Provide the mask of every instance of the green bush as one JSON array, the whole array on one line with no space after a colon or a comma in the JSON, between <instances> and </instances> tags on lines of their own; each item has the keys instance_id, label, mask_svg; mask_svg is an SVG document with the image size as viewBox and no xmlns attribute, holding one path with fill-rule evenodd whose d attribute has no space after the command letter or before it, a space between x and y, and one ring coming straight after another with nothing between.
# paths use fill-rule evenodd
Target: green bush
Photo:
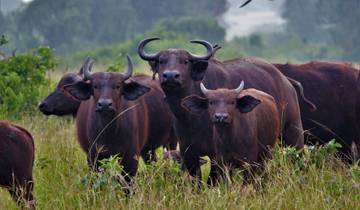
<instances>
[{"instance_id":1,"label":"green bush","mask_svg":"<svg viewBox=\"0 0 360 210\"><path fill-rule=\"evenodd\" d=\"M36 50L10 57L7 57L0 61L0 118L19 118L21 112L29 111L35 108L41 96L42 90L46 88L49 84L49 82L46 78L46 72L54 68L56 63L53 54L53 50L47 47L38 47Z\"/></svg>"}]
</instances>

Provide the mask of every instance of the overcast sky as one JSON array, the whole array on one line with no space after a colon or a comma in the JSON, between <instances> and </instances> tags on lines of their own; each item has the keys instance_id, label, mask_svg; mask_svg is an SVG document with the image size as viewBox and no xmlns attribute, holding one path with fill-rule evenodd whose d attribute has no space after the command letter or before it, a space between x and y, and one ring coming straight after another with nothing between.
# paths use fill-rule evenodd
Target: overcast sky
<instances>
[{"instance_id":1,"label":"overcast sky","mask_svg":"<svg viewBox=\"0 0 360 210\"><path fill-rule=\"evenodd\" d=\"M236 36L240 37L248 35L255 32L269 32L278 31L282 29L285 23L285 20L281 18L280 13L282 4L284 3L284 0L268 1L270 0L256 0L247 5L246 7L240 8L238 7L246 0L228 0L229 4L229 9L227 13L223 17L224 24L227 29L226 39L229 40Z\"/></svg>"}]
</instances>

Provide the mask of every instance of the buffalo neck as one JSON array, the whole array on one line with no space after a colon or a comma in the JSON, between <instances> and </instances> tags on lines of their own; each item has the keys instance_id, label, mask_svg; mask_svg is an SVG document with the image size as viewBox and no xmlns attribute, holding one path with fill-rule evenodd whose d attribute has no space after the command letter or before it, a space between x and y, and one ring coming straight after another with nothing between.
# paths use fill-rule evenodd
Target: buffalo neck
<instances>
[{"instance_id":1,"label":"buffalo neck","mask_svg":"<svg viewBox=\"0 0 360 210\"><path fill-rule=\"evenodd\" d=\"M213 125L213 136L216 141L217 145L221 148L225 147L225 146L232 141L231 136L232 138L233 130L233 125L231 124L227 125Z\"/></svg>"},{"instance_id":2,"label":"buffalo neck","mask_svg":"<svg viewBox=\"0 0 360 210\"><path fill-rule=\"evenodd\" d=\"M118 115L127 108L129 107L129 103L125 101L122 100L122 101L118 103L117 110L119 111L113 112L96 112L94 108L93 111L93 115L96 119L93 123L95 129L94 129L96 136L100 134L101 131L101 136L99 136L101 142L102 141L108 141L108 138L112 138L116 133L122 132L121 128L123 127L120 125L126 121L126 115L125 113L123 117L121 116L119 117Z\"/></svg>"}]
</instances>

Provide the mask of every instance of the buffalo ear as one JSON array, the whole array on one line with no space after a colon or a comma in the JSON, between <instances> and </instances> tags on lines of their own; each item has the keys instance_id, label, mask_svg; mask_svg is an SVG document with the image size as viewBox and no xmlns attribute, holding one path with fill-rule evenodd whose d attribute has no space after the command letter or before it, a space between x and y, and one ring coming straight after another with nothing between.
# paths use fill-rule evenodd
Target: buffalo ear
<instances>
[{"instance_id":1,"label":"buffalo ear","mask_svg":"<svg viewBox=\"0 0 360 210\"><path fill-rule=\"evenodd\" d=\"M203 78L205 74L206 70L208 66L208 61L204 60L199 60L197 61L191 62L191 76L194 81L201 81Z\"/></svg>"},{"instance_id":2,"label":"buffalo ear","mask_svg":"<svg viewBox=\"0 0 360 210\"><path fill-rule=\"evenodd\" d=\"M236 106L239 110L242 113L246 113L252 111L257 105L261 103L261 101L257 99L252 96L248 95L246 95L240 98L237 98L236 102Z\"/></svg>"},{"instance_id":3,"label":"buffalo ear","mask_svg":"<svg viewBox=\"0 0 360 210\"><path fill-rule=\"evenodd\" d=\"M63 86L65 87L63 88L68 92L75 98L82 101L87 100L90 98L93 93L92 84L84 81L79 81L72 84Z\"/></svg>"},{"instance_id":4,"label":"buffalo ear","mask_svg":"<svg viewBox=\"0 0 360 210\"><path fill-rule=\"evenodd\" d=\"M123 94L126 100L135 100L146 93L150 91L150 88L146 86L140 84L136 82L132 81L132 82L124 84Z\"/></svg>"},{"instance_id":5,"label":"buffalo ear","mask_svg":"<svg viewBox=\"0 0 360 210\"><path fill-rule=\"evenodd\" d=\"M188 111L194 114L198 114L199 115L203 113L208 107L208 99L195 95L190 95L190 96L183 98L181 102L181 106Z\"/></svg>"}]
</instances>

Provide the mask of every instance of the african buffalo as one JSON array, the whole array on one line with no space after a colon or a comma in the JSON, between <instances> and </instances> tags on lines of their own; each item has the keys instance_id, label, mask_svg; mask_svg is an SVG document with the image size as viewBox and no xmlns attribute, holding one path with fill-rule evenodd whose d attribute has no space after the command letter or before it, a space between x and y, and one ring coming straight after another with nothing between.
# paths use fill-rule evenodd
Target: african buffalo
<instances>
[{"instance_id":1,"label":"african buffalo","mask_svg":"<svg viewBox=\"0 0 360 210\"><path fill-rule=\"evenodd\" d=\"M24 205L34 209L35 207L35 202L33 194L33 184L32 171L34 160L34 142L30 133L23 128L7 122L0 121L0 186L6 187L15 201L22 206Z\"/></svg>"},{"instance_id":2,"label":"african buffalo","mask_svg":"<svg viewBox=\"0 0 360 210\"><path fill-rule=\"evenodd\" d=\"M137 172L139 156L148 152L147 148L155 145L148 145L152 138L159 138L159 130L164 129L171 131L171 120L166 124L166 128L160 127L155 131L150 131L150 124L156 121L162 124L162 120L149 114L153 105L147 103L144 97L140 97L150 91L150 87L145 86L130 78L132 74L133 67L130 57L127 57L128 63L128 68L125 74L102 72L91 74L90 72L93 61L88 58L84 65L84 80L65 86L64 89L77 99L82 101L78 110L76 121L79 141L84 150L88 152L88 159L90 166L97 171L99 164L99 160L118 154L121 159L120 163L123 167L125 178L128 184L131 184L131 179ZM152 91L151 94L158 94L160 91Z\"/></svg>"},{"instance_id":3,"label":"african buffalo","mask_svg":"<svg viewBox=\"0 0 360 210\"><path fill-rule=\"evenodd\" d=\"M271 64L256 58L227 60L222 62L212 58L213 52L213 48L211 44L205 41L192 41L192 43L197 43L205 46L207 50L207 55L201 56L192 54L185 50L179 49L171 49L163 50L157 53L151 54L145 52L144 47L151 41L160 39L158 38L148 38L140 42L138 49L138 53L141 58L149 62L153 72L158 74L161 85L166 95L166 100L170 107L176 118L175 124L179 138L181 155L185 166L192 176L200 175L200 170L199 157L208 155L210 159L215 159L215 145L210 140L212 136L212 124L208 115L204 114L196 116L188 112L181 107L181 99L192 94L203 96L200 90L200 80L212 90L220 87L229 88L233 88L243 80L247 81L246 88L254 88L266 92L274 97L282 120L282 128L281 139L284 140L284 145L296 146L298 148L303 148L303 131L297 97L295 90L285 76L275 67ZM210 173L210 182L217 177L217 165L212 165Z\"/></svg>"},{"instance_id":4,"label":"african buffalo","mask_svg":"<svg viewBox=\"0 0 360 210\"><path fill-rule=\"evenodd\" d=\"M360 115L356 115L360 109L359 97L360 91L357 91L357 87L360 87L360 83L357 82L359 71L347 63L323 62L317 61L299 65L289 64L274 64L283 74L298 81L303 85L304 91L309 99L316 105L317 111L313 112L306 108L305 102L300 101L301 115L305 131L305 140L307 144L325 143L335 138L342 146L341 153L347 157L346 159L351 160L351 145L354 140L359 151L360 147L360 134L359 136Z\"/></svg>"},{"instance_id":5,"label":"african buffalo","mask_svg":"<svg viewBox=\"0 0 360 210\"><path fill-rule=\"evenodd\" d=\"M212 140L216 147L216 159L217 163L231 168L236 167L245 168L244 166L251 165L250 170L245 170L245 179L247 182L250 177L248 172L254 171L262 166L265 159L271 157L271 149L275 146L277 138L280 133L280 119L275 100L273 97L261 91L254 89L249 89L243 90L244 86L244 81L235 89L224 89L208 90L202 83L200 84L202 92L206 98L195 95L188 96L182 100L182 106L191 113L198 114L207 113L213 124L213 133Z\"/></svg>"},{"instance_id":6,"label":"african buffalo","mask_svg":"<svg viewBox=\"0 0 360 210\"><path fill-rule=\"evenodd\" d=\"M80 105L81 101L75 99L64 90L64 86L72 84L79 81L83 80L82 76L83 74L83 69L82 67L78 73L67 73L63 75L58 84L55 90L47 96L44 100L39 103L38 107L41 112L46 115L57 115L55 116L71 115L75 118Z\"/></svg>"},{"instance_id":7,"label":"african buffalo","mask_svg":"<svg viewBox=\"0 0 360 210\"><path fill-rule=\"evenodd\" d=\"M149 108L149 113L151 121L150 126L151 131L149 141L143 152L143 157L146 163L156 159L155 150L161 145L170 150L175 150L177 145L177 139L172 126L173 116L168 106L164 101L164 94L158 82L149 76L142 75L138 75L131 78L133 80L141 84L151 87L152 91L145 96L146 103ZM71 115L76 117L81 101L71 96L68 92L64 90L64 86L70 85L83 80L83 70L84 66L83 65L78 73L67 73L61 78L55 90L46 97L38 106L40 111L47 115L55 115L59 116L66 115ZM88 145L83 145L83 150L88 151ZM78 125L78 127L85 126L83 125ZM150 151L151 158L149 155Z\"/></svg>"}]
</instances>

